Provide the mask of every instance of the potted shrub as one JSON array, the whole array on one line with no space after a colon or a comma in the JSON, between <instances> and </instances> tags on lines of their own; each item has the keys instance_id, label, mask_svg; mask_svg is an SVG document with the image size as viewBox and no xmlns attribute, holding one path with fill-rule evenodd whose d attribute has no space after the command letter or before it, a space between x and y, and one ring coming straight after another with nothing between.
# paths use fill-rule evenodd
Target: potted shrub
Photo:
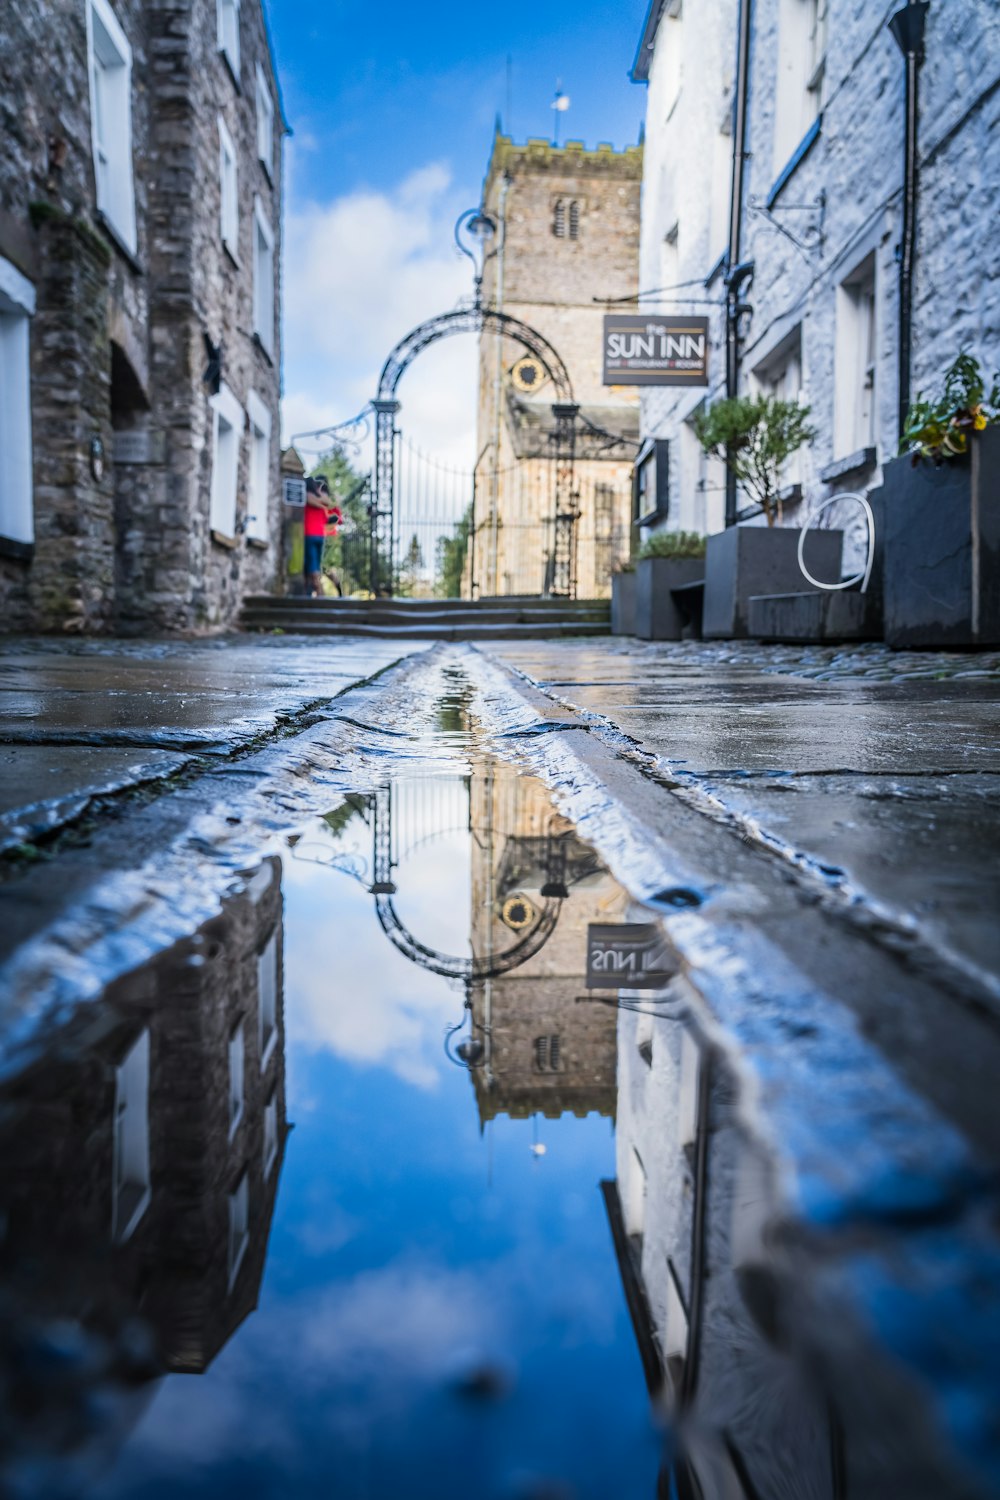
<instances>
[{"instance_id":1,"label":"potted shrub","mask_svg":"<svg viewBox=\"0 0 1000 1500\"><path fill-rule=\"evenodd\" d=\"M611 629L613 635L633 636L636 632L636 576L635 567L632 562L626 562L618 565L611 574Z\"/></svg>"},{"instance_id":2,"label":"potted shrub","mask_svg":"<svg viewBox=\"0 0 1000 1500\"><path fill-rule=\"evenodd\" d=\"M750 597L803 592L806 586L797 562L798 528L782 526L781 471L788 458L815 435L809 420L810 407L760 394L721 400L695 416L695 432L704 450L719 457L762 512L767 526L741 524L707 538L703 630L706 639L747 636ZM843 536L840 531L811 531L806 544L806 564L815 577L839 579Z\"/></svg>"},{"instance_id":3,"label":"potted shrub","mask_svg":"<svg viewBox=\"0 0 1000 1500\"><path fill-rule=\"evenodd\" d=\"M680 640L685 626L691 619L692 612L676 592L702 580L704 575L705 538L694 532L657 532L650 536L639 551L636 564L635 609L635 634L644 640Z\"/></svg>"},{"instance_id":4,"label":"potted shrub","mask_svg":"<svg viewBox=\"0 0 1000 1500\"><path fill-rule=\"evenodd\" d=\"M989 391L976 359L963 350L945 374L940 394L932 400L919 395L908 412L898 457L885 466L881 496L884 519L884 610L886 642L897 647L993 646L1000 644L1000 378L995 378Z\"/></svg>"}]
</instances>

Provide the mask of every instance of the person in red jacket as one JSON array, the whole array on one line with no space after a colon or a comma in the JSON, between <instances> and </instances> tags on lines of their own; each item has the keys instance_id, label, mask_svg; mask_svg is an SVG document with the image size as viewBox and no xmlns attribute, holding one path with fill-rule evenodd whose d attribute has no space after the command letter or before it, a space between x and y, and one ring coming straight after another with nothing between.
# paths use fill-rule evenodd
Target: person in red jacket
<instances>
[{"instance_id":1,"label":"person in red jacket","mask_svg":"<svg viewBox=\"0 0 1000 1500\"><path fill-rule=\"evenodd\" d=\"M322 558L324 541L327 536L335 535L342 516L340 509L333 504L325 476L317 475L306 479L306 502L304 516L304 559L303 566L305 593L307 597L322 597Z\"/></svg>"}]
</instances>

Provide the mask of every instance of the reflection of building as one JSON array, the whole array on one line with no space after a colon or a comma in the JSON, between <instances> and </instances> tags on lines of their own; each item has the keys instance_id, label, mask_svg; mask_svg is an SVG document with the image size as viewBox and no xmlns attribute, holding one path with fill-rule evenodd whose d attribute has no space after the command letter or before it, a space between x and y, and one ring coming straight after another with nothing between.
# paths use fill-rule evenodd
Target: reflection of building
<instances>
[{"instance_id":1,"label":"reflection of building","mask_svg":"<svg viewBox=\"0 0 1000 1500\"><path fill-rule=\"evenodd\" d=\"M117 981L69 1025L43 1060L6 1086L0 1103L0 1205L5 1229L0 1247L0 1301L17 1304L27 1337L44 1339L46 1323L77 1324L82 1340L98 1343L102 1357L80 1367L82 1387L105 1374L142 1378L165 1371L203 1372L257 1302L286 1134L285 1106L280 866L268 860L214 920L157 960ZM137 1319L153 1341L138 1372L133 1365ZM39 1421L64 1394L46 1386L38 1391ZM81 1407L92 1398L81 1388Z\"/></svg>"},{"instance_id":2,"label":"reflection of building","mask_svg":"<svg viewBox=\"0 0 1000 1500\"><path fill-rule=\"evenodd\" d=\"M593 299L631 296L637 289L642 148L585 150L577 141L558 149L541 140L519 146L497 134L484 186L483 207L502 227L498 254L486 262L483 289L486 303L535 327L556 349L566 365L582 417L611 433L638 438L638 403L634 388L602 386L602 307ZM480 338L476 497L472 576L482 595L534 594L560 590L553 573L555 496L553 403L562 400L539 361L508 340L485 330ZM580 598L606 597L613 563L629 554L633 445L608 446L607 437L597 439L578 423L575 485L580 516L575 525L575 590Z\"/></svg>"},{"instance_id":3,"label":"reflection of building","mask_svg":"<svg viewBox=\"0 0 1000 1500\"><path fill-rule=\"evenodd\" d=\"M619 919L629 899L592 851L578 839L570 824L553 810L550 795L541 783L499 763L474 772L471 785L472 865L472 948L475 959L483 963L513 946L521 932L529 929L548 902L559 902L558 916L546 941L533 956L509 972L477 982L471 989L474 1022L489 1036L486 1065L473 1073L481 1120L503 1113L520 1118L536 1112L553 1117L565 1112L615 1114L615 1010L599 1003L577 1003L585 994L587 923Z\"/></svg>"},{"instance_id":4,"label":"reflection of building","mask_svg":"<svg viewBox=\"0 0 1000 1500\"><path fill-rule=\"evenodd\" d=\"M736 1114L736 1085L722 1061L685 1022L652 1016L649 999L636 993L619 1016L617 1183L604 1185L619 1260L649 1385L664 1397L687 1442L675 1478L682 1492L752 1500L756 1496L785 1494L826 1500L838 1494L842 1436L834 1407L806 1368L780 1349L764 1230L776 1209L772 1165L741 1131Z\"/></svg>"}]
</instances>

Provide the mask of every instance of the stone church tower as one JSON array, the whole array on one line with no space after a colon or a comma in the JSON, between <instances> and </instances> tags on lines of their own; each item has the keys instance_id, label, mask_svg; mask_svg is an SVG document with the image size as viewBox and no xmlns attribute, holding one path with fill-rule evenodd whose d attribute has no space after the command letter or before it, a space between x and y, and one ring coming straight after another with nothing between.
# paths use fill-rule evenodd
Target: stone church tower
<instances>
[{"instance_id":1,"label":"stone church tower","mask_svg":"<svg viewBox=\"0 0 1000 1500\"><path fill-rule=\"evenodd\" d=\"M642 147L588 149L574 140L560 148L538 139L519 145L497 132L485 181L482 206L498 225L495 253L485 262L483 302L534 327L555 347L567 369L581 414L576 422L571 567L556 565L556 432L552 408L561 398L539 361L514 341L485 329L480 338L475 516L466 590L478 596L572 592L579 598L608 597L613 564L628 555L631 514L631 467L638 441L638 400L635 388L602 385L602 299L632 297L638 289Z\"/></svg>"}]
</instances>

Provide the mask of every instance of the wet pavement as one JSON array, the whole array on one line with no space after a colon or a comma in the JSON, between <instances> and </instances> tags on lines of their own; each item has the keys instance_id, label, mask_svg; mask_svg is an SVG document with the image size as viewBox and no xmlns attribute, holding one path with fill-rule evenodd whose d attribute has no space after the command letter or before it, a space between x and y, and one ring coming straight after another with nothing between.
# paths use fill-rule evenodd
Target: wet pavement
<instances>
[{"instance_id":1,"label":"wet pavement","mask_svg":"<svg viewBox=\"0 0 1000 1500\"><path fill-rule=\"evenodd\" d=\"M1000 1224L997 1024L992 1006L985 842L991 826L990 678L857 685L866 652L834 690L794 653L624 653L618 644L411 648L287 640L182 646L21 648L5 681L20 708L34 691L38 740L13 742L29 793L59 764L66 799L4 863L0 993L0 1494L108 1497L196 1494L507 1497L980 1497L1000 1493ZM635 928L657 962L650 988L594 988L593 946ZM821 812L852 794L852 818L886 819L866 841ZM133 692L119 718L86 701L85 681ZM932 919L915 908L924 870L944 889ZM879 841L903 852L880 885ZM14 785L6 799L12 828L28 827ZM918 775L921 746L941 751L933 776ZM171 745L154 740L157 694ZM809 794L777 792L778 770ZM75 765L87 809L72 812ZM838 704L858 736L833 729ZM219 704L237 702L230 737Z\"/></svg>"},{"instance_id":2,"label":"wet pavement","mask_svg":"<svg viewBox=\"0 0 1000 1500\"><path fill-rule=\"evenodd\" d=\"M893 653L879 647L797 649L732 643L665 645L555 642L492 647L492 652L536 680L561 702L602 717L654 755L662 772L707 810L725 818L741 837L761 842L800 867L806 864L851 902L861 893L962 968L968 966L1000 1000L1000 866L995 856L1000 838L1000 656L991 654Z\"/></svg>"}]
</instances>

